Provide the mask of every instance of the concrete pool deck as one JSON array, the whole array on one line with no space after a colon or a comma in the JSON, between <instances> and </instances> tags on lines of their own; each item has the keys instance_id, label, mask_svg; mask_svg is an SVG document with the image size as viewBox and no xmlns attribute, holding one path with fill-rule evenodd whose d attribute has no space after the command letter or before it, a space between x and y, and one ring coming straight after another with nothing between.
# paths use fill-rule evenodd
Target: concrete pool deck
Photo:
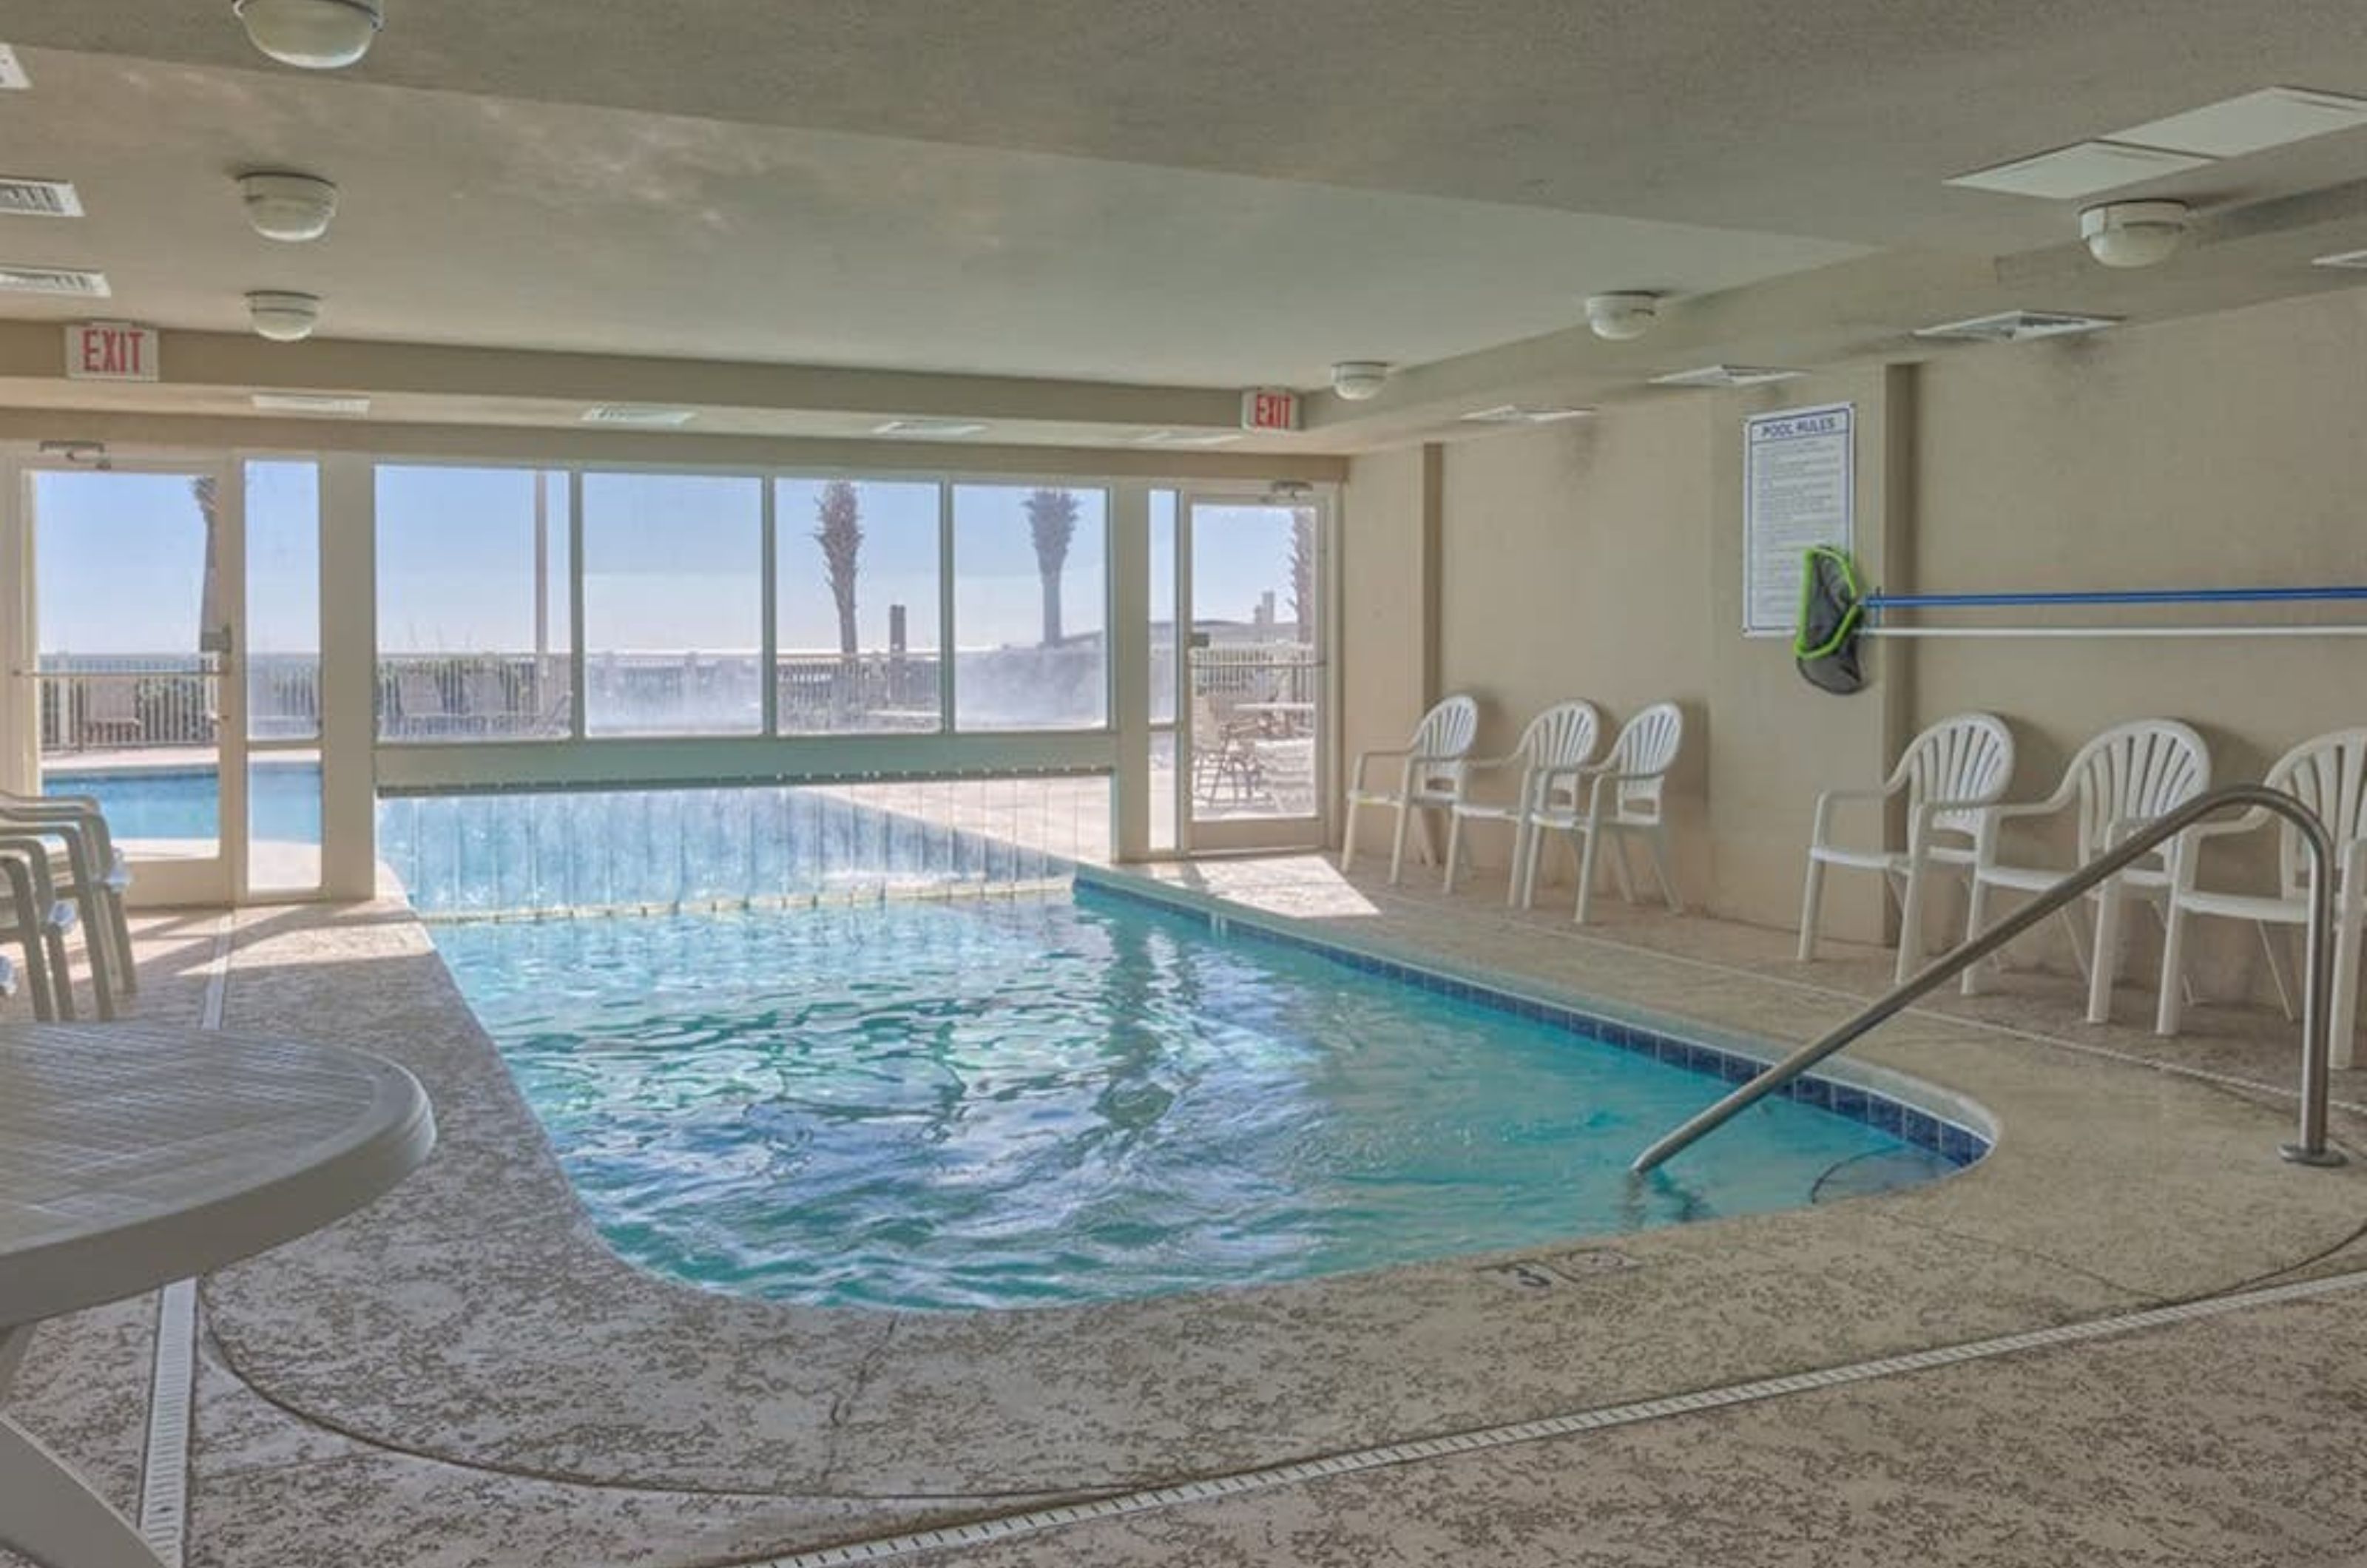
<instances>
[{"instance_id":1,"label":"concrete pool deck","mask_svg":"<svg viewBox=\"0 0 2367 1568\"><path fill-rule=\"evenodd\" d=\"M539 1133L413 918L389 904L243 912L229 959L223 1024L376 1048L414 1067L436 1098L446 1142L427 1168L371 1212L210 1280L193 1473L192 1562L709 1562L751 1560L1017 1510L2092 1320L2266 1282L2366 1268L2367 1168L2309 1172L2277 1161L2295 1053L2281 1020L2204 1008L2185 1040L2080 1024L2067 981L2017 975L1996 995L1908 1015L1863 1044L1862 1058L1972 1097L2001 1123L1990 1159L1935 1186L1788 1213L1524 1250L1534 1286L1467 1259L1213 1295L991 1315L835 1313L700 1293L639 1273L611 1255L583 1220ZM2367 1296L2341 1293L2016 1356L1130 1514L912 1562L2121 1562L2263 1561L2367 1533L2367 1486L2349 1455L2367 1435ZM1449 899L1302 858L1172 868L1160 878L1392 950L1723 1033L1791 1043L1835 1021L1886 979L1886 963L1864 948L1803 969L1783 933L1605 906L1606 923L1581 934L1557 913L1508 914L1486 885ZM137 1458L144 1303L43 1330L13 1415L119 1488ZM217 919L177 915L143 923L144 1016L195 1017ZM2367 1073L2347 1073L2337 1098L2361 1100ZM2343 1109L2337 1134L2360 1139L2367 1122Z\"/></svg>"}]
</instances>

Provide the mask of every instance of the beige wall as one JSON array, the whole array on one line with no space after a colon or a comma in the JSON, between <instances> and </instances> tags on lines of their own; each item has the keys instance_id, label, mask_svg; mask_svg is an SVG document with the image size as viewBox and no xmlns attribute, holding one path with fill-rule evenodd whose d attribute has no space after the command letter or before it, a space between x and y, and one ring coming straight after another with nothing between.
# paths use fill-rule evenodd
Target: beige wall
<instances>
[{"instance_id":1,"label":"beige wall","mask_svg":"<svg viewBox=\"0 0 2367 1568\"><path fill-rule=\"evenodd\" d=\"M1433 477L1439 459L1437 449L1414 446L1376 455L1355 462L1343 491L1337 538L1340 557L1341 758L1343 776L1361 751L1401 746L1422 711L1432 637L1426 543L1433 514ZM1385 841L1376 834L1364 840L1368 846Z\"/></svg>"},{"instance_id":2,"label":"beige wall","mask_svg":"<svg viewBox=\"0 0 2367 1568\"><path fill-rule=\"evenodd\" d=\"M1619 716L1664 694L1686 705L1692 758L1679 789L1688 900L1735 918L1784 926L1795 920L1801 847L1818 788L1874 780L1915 728L1965 707L1991 707L2014 724L2022 753L2017 795L2044 794L2080 739L2111 722L2156 713L2187 719L2210 739L2221 781L2254 776L2297 739L2367 719L2367 639L1890 642L1878 649L1874 688L1852 699L1827 696L1797 679L1784 644L1739 636L1740 422L1757 409L1847 400L1859 408L1859 547L1870 580L1895 591L2364 582L2367 570L2367 289L2103 334L2089 341L1958 350L1920 366L1825 375L1750 394L1699 394L1617 406L1584 423L1445 447L1438 654L1444 686L1473 691L1488 705L1487 744L1509 743L1526 716L1548 702L1586 694ZM2203 944L2198 980L2206 993L2259 985L2257 942L2232 930ZM1873 931L1882 910L1855 878L1837 882L1833 930ZM1396 678L1352 674L1348 724ZM1394 453L1352 465L1352 496L1408 459ZM2133 938L2133 973L2146 974L2156 939L2141 926ZM2271 619L2256 608L2170 618ZM2343 608L2319 606L2293 615L2341 619ZM2061 960L2059 940L2032 955Z\"/></svg>"}]
</instances>

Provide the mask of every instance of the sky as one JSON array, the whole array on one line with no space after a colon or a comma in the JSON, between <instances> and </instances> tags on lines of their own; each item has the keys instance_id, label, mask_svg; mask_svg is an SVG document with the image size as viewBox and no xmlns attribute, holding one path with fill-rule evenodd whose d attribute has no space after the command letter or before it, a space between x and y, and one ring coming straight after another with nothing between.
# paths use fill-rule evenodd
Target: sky
<instances>
[{"instance_id":1,"label":"sky","mask_svg":"<svg viewBox=\"0 0 2367 1568\"><path fill-rule=\"evenodd\" d=\"M583 478L586 645L595 651L751 650L760 643L763 479L725 476L592 473ZM185 653L196 647L205 543L202 518L186 476L75 471L38 473L35 480L40 642L43 653ZM378 468L379 647L386 652L531 651L535 645L536 471L384 465ZM265 653L318 649L317 468L307 462L255 462L247 465L248 649ZM956 640L965 648L1035 643L1042 635L1042 591L1020 485L954 486ZM864 536L857 577L857 630L865 648L886 647L889 604L906 604L908 647L934 648L937 627L937 487L932 482L866 481L858 484ZM1251 620L1263 592L1274 592L1278 616L1290 616L1288 513L1276 508L1211 506L1199 511L1193 576L1197 619ZM779 646L835 651L838 623L813 528L823 479L776 479ZM1078 488L1079 521L1063 575L1063 633L1102 630L1107 532L1105 492ZM566 647L566 475L547 478L552 647ZM1168 619L1173 594L1173 492L1153 494L1153 618Z\"/></svg>"}]
</instances>

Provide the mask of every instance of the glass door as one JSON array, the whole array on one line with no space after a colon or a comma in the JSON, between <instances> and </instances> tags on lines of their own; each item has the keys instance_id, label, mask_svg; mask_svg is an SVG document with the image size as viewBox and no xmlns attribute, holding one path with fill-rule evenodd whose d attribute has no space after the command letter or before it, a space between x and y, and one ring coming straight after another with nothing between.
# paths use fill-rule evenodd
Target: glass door
<instances>
[{"instance_id":1,"label":"glass door","mask_svg":"<svg viewBox=\"0 0 2367 1568\"><path fill-rule=\"evenodd\" d=\"M221 903L232 897L232 865L244 840L243 701L232 631L238 622L239 497L223 465L35 468L26 479L30 596L18 649L29 653L28 714L42 789L96 796L103 804L114 839L134 865L133 900L146 904Z\"/></svg>"},{"instance_id":2,"label":"glass door","mask_svg":"<svg viewBox=\"0 0 2367 1568\"><path fill-rule=\"evenodd\" d=\"M1330 719L1323 600L1326 508L1314 500L1193 495L1184 498L1175 541L1181 645L1173 732L1184 852L1199 852L1320 847L1325 840L1330 759Z\"/></svg>"}]
</instances>

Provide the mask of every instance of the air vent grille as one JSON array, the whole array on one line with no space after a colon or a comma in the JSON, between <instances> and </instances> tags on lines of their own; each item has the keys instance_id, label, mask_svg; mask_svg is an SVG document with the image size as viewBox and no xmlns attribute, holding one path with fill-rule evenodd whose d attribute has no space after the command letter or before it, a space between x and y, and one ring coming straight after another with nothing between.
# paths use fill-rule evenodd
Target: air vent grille
<instances>
[{"instance_id":1,"label":"air vent grille","mask_svg":"<svg viewBox=\"0 0 2367 1568\"><path fill-rule=\"evenodd\" d=\"M10 292L88 298L110 298L111 289L105 274L95 271L0 264L0 292Z\"/></svg>"},{"instance_id":2,"label":"air vent grille","mask_svg":"<svg viewBox=\"0 0 2367 1568\"><path fill-rule=\"evenodd\" d=\"M1240 432L1158 430L1134 437L1134 444L1153 446L1178 447L1211 447L1232 443L1240 439Z\"/></svg>"},{"instance_id":3,"label":"air vent grille","mask_svg":"<svg viewBox=\"0 0 2367 1568\"><path fill-rule=\"evenodd\" d=\"M13 49L6 45L0 43L0 90L26 90L31 86L29 77Z\"/></svg>"},{"instance_id":4,"label":"air vent grille","mask_svg":"<svg viewBox=\"0 0 2367 1568\"><path fill-rule=\"evenodd\" d=\"M0 214L14 215L77 218L85 214L75 187L69 182L17 176L0 175Z\"/></svg>"},{"instance_id":5,"label":"air vent grille","mask_svg":"<svg viewBox=\"0 0 2367 1568\"><path fill-rule=\"evenodd\" d=\"M2117 318L2072 313L2021 310L1917 329L1914 334L1918 338L1988 343L2014 343L2093 332L2117 324Z\"/></svg>"},{"instance_id":6,"label":"air vent grille","mask_svg":"<svg viewBox=\"0 0 2367 1568\"><path fill-rule=\"evenodd\" d=\"M910 437L957 437L976 434L988 428L984 423L935 419L894 419L875 426L874 434Z\"/></svg>"},{"instance_id":7,"label":"air vent grille","mask_svg":"<svg viewBox=\"0 0 2367 1568\"><path fill-rule=\"evenodd\" d=\"M252 395L252 404L257 412L287 414L358 417L368 415L371 405L368 397L303 393L257 393Z\"/></svg>"},{"instance_id":8,"label":"air vent grille","mask_svg":"<svg viewBox=\"0 0 2367 1568\"><path fill-rule=\"evenodd\" d=\"M1592 410L1580 407L1507 404L1465 413L1459 417L1462 422L1495 424L1543 424L1584 417L1592 413Z\"/></svg>"},{"instance_id":9,"label":"air vent grille","mask_svg":"<svg viewBox=\"0 0 2367 1568\"><path fill-rule=\"evenodd\" d=\"M583 423L598 424L646 428L676 428L688 424L696 416L695 411L673 408L638 405L598 405L586 410L582 417Z\"/></svg>"},{"instance_id":10,"label":"air vent grille","mask_svg":"<svg viewBox=\"0 0 2367 1568\"><path fill-rule=\"evenodd\" d=\"M2320 256L2314 259L2313 265L2330 268L2367 270L2367 249Z\"/></svg>"},{"instance_id":11,"label":"air vent grille","mask_svg":"<svg viewBox=\"0 0 2367 1568\"><path fill-rule=\"evenodd\" d=\"M1806 372L1786 368L1725 365L1721 364L1652 378L1654 384L1679 387L1705 388L1741 388L1775 383L1803 377Z\"/></svg>"}]
</instances>

